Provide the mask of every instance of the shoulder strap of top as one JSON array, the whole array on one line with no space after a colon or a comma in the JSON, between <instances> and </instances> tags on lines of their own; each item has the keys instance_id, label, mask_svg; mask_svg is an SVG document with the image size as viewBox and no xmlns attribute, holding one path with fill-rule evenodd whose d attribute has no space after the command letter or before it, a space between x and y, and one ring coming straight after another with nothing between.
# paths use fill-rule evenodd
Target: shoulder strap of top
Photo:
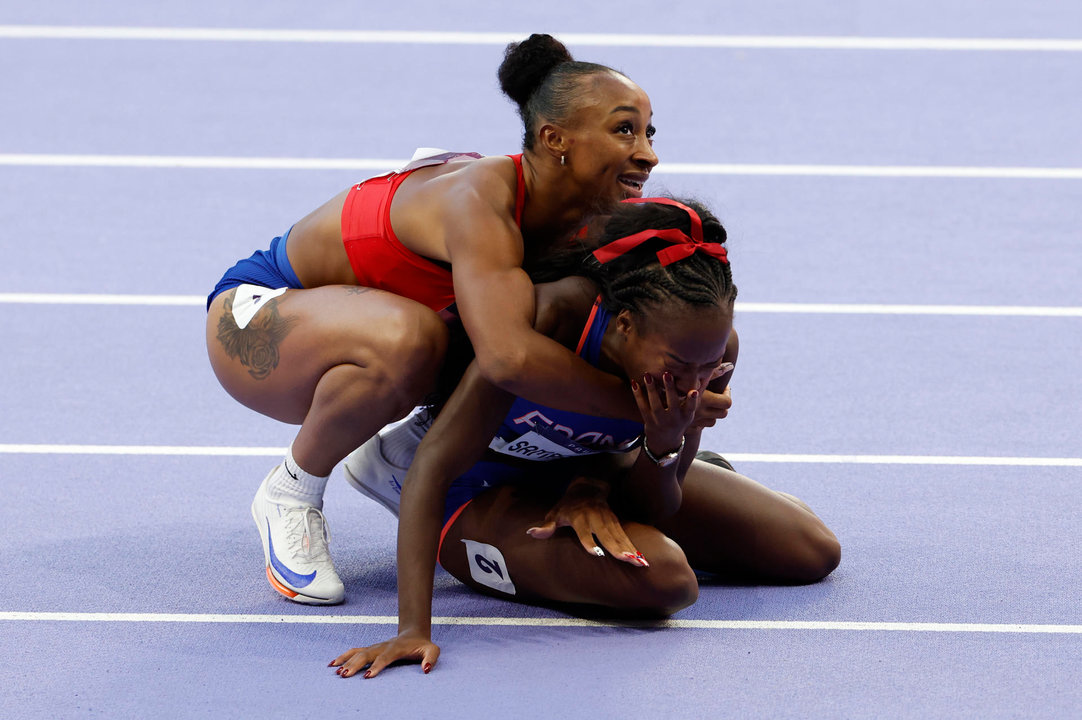
<instances>
[{"instance_id":1,"label":"shoulder strap of top","mask_svg":"<svg viewBox=\"0 0 1082 720\"><path fill-rule=\"evenodd\" d=\"M512 159L515 165L517 178L515 209L515 217L516 225L521 226L523 212L525 201L525 191L526 191L522 161L522 153L508 156Z\"/></svg>"},{"instance_id":2,"label":"shoulder strap of top","mask_svg":"<svg viewBox=\"0 0 1082 720\"><path fill-rule=\"evenodd\" d=\"M601 305L601 296L599 295L596 299L583 329L575 352L592 364L596 366L600 353L600 339L606 329L608 314ZM601 321L595 328L595 320Z\"/></svg>"}]
</instances>

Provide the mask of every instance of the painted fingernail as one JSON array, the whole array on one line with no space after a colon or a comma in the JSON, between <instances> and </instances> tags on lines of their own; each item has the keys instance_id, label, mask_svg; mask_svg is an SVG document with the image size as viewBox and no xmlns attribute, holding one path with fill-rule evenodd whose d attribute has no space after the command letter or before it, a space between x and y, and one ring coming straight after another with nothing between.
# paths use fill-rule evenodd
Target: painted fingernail
<instances>
[{"instance_id":1,"label":"painted fingernail","mask_svg":"<svg viewBox=\"0 0 1082 720\"><path fill-rule=\"evenodd\" d=\"M689 392L688 397L692 399L693 399L697 398L699 394L697 390L693 390Z\"/></svg>"},{"instance_id":2,"label":"painted fingernail","mask_svg":"<svg viewBox=\"0 0 1082 720\"><path fill-rule=\"evenodd\" d=\"M637 381L631 381L631 386L634 392L638 392L639 390L639 385Z\"/></svg>"},{"instance_id":3,"label":"painted fingernail","mask_svg":"<svg viewBox=\"0 0 1082 720\"><path fill-rule=\"evenodd\" d=\"M372 675L371 671L370 670L365 672L363 677L366 679L370 678Z\"/></svg>"},{"instance_id":4,"label":"painted fingernail","mask_svg":"<svg viewBox=\"0 0 1082 720\"><path fill-rule=\"evenodd\" d=\"M606 555L605 554L602 548L598 546L594 546L593 549L594 554L600 557L604 557Z\"/></svg>"},{"instance_id":5,"label":"painted fingernail","mask_svg":"<svg viewBox=\"0 0 1082 720\"><path fill-rule=\"evenodd\" d=\"M654 384L653 383L653 377L650 373L646 373L644 376L644 380L645 384L650 385Z\"/></svg>"},{"instance_id":6,"label":"painted fingernail","mask_svg":"<svg viewBox=\"0 0 1082 720\"><path fill-rule=\"evenodd\" d=\"M431 671L432 665L426 662L423 666L423 671L426 675L427 674Z\"/></svg>"},{"instance_id":7,"label":"painted fingernail","mask_svg":"<svg viewBox=\"0 0 1082 720\"><path fill-rule=\"evenodd\" d=\"M673 379L672 374L667 371L663 373L663 379L666 384L671 383Z\"/></svg>"},{"instance_id":8,"label":"painted fingernail","mask_svg":"<svg viewBox=\"0 0 1082 720\"><path fill-rule=\"evenodd\" d=\"M649 564L641 552L636 552L636 559L640 562L643 567L649 567Z\"/></svg>"}]
</instances>

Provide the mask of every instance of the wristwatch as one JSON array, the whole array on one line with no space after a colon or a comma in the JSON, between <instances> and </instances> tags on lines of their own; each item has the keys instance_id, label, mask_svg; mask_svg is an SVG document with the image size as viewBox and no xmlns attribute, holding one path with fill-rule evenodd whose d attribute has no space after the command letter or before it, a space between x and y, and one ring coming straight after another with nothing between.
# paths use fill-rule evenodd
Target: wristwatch
<instances>
[{"instance_id":1,"label":"wristwatch","mask_svg":"<svg viewBox=\"0 0 1082 720\"><path fill-rule=\"evenodd\" d=\"M682 436L680 444L675 450L656 457L649 449L645 435L643 436L642 449L646 456L659 467L667 467L675 462L679 457L684 446L685 441Z\"/></svg>"}]
</instances>

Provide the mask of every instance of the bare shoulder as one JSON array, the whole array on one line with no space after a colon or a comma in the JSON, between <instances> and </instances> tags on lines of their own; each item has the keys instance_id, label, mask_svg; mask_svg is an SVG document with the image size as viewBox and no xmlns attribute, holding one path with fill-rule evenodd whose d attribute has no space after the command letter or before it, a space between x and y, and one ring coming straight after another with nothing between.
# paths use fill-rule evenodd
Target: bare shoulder
<instances>
[{"instance_id":1,"label":"bare shoulder","mask_svg":"<svg viewBox=\"0 0 1082 720\"><path fill-rule=\"evenodd\" d=\"M567 347L574 347L578 340L583 326L588 318L597 294L597 286L585 277L572 276L553 282L535 285L536 318L534 325L535 330L556 340Z\"/></svg>"},{"instance_id":2,"label":"bare shoulder","mask_svg":"<svg viewBox=\"0 0 1082 720\"><path fill-rule=\"evenodd\" d=\"M504 247L508 252L520 253L521 240L514 218L515 191L517 178L513 161L505 156L449 162L445 164L416 170L405 180L396 193L391 205L391 224L400 240L408 248L426 257L452 262L456 249L464 248L471 253L476 251L477 241L483 238L488 246ZM507 239L502 243L497 240L502 237Z\"/></svg>"},{"instance_id":3,"label":"bare shoulder","mask_svg":"<svg viewBox=\"0 0 1082 720\"><path fill-rule=\"evenodd\" d=\"M505 156L493 156L467 162L449 164L449 172L437 179L437 184L445 184L452 185L448 199L454 202L468 202L475 207L487 207L502 215L513 216L517 185L517 174L513 160Z\"/></svg>"}]
</instances>

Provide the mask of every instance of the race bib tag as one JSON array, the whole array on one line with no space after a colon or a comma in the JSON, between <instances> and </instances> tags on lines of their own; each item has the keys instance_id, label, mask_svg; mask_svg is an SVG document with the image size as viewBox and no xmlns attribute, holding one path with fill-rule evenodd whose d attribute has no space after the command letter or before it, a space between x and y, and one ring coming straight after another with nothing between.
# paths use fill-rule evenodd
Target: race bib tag
<instances>
[{"instance_id":1,"label":"race bib tag","mask_svg":"<svg viewBox=\"0 0 1082 720\"><path fill-rule=\"evenodd\" d=\"M498 438L494 438L489 447L495 451L507 455L535 461L548 461L573 456L577 454L571 450L533 431L531 431L509 441Z\"/></svg>"},{"instance_id":2,"label":"race bib tag","mask_svg":"<svg viewBox=\"0 0 1082 720\"><path fill-rule=\"evenodd\" d=\"M516 589L511 580L502 553L494 546L469 540L463 539L466 548L471 576L478 583L495 590L511 595L516 595Z\"/></svg>"},{"instance_id":3,"label":"race bib tag","mask_svg":"<svg viewBox=\"0 0 1082 720\"><path fill-rule=\"evenodd\" d=\"M535 422L531 430L511 440L495 437L490 444L490 449L503 454L535 461L548 461L568 457L591 454L596 451L579 444L563 433Z\"/></svg>"}]
</instances>

